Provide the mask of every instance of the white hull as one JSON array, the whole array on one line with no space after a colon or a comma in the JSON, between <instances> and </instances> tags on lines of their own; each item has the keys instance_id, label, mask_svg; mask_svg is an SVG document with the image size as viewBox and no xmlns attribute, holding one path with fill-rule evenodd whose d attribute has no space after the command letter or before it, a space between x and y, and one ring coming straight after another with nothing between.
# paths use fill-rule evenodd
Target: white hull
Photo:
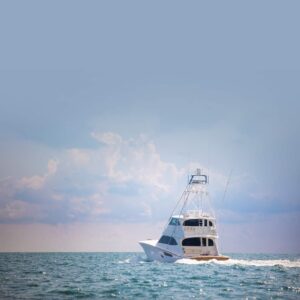
<instances>
[{"instance_id":1,"label":"white hull","mask_svg":"<svg viewBox=\"0 0 300 300\"><path fill-rule=\"evenodd\" d=\"M147 241L143 241L139 242L139 243L143 249L149 261L170 262L174 262L179 259L186 258L192 259L200 261L216 260L220 260L222 261L227 260L230 258L229 257L221 255L211 256L213 255L202 255L190 257L188 257L177 255L173 253L156 246L157 242L157 240L145 240Z\"/></svg>"},{"instance_id":2,"label":"white hull","mask_svg":"<svg viewBox=\"0 0 300 300\"><path fill-rule=\"evenodd\" d=\"M157 240L145 240L147 241L143 241L139 242L145 253L150 261L169 262L174 262L182 257L175 254L167 250L165 250L156 246L157 242Z\"/></svg>"}]
</instances>

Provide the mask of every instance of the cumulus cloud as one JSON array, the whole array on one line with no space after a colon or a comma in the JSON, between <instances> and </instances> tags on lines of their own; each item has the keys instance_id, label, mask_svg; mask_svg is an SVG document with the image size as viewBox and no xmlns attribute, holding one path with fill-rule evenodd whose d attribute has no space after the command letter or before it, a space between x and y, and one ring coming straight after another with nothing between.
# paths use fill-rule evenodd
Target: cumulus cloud
<instances>
[{"instance_id":1,"label":"cumulus cloud","mask_svg":"<svg viewBox=\"0 0 300 300\"><path fill-rule=\"evenodd\" d=\"M36 190L40 189L44 186L47 179L55 174L57 170L58 165L59 161L51 159L48 161L47 172L43 175L35 175L31 177L24 177L19 180L18 184L19 188L27 188Z\"/></svg>"},{"instance_id":2,"label":"cumulus cloud","mask_svg":"<svg viewBox=\"0 0 300 300\"><path fill-rule=\"evenodd\" d=\"M92 132L90 137L99 142L99 147L90 149L79 148L66 149L60 153L59 159L50 159L47 164L46 173L18 178L10 178L0 183L0 221L22 221L30 219L41 222L56 223L89 220L95 221L108 219L113 220L121 219L128 220L151 218L157 209L157 200L166 201L171 198L174 203L174 188L184 173L184 169L180 170L172 163L164 161L160 156L153 141L142 135L135 138L125 139L116 133L108 132L104 133Z\"/></svg>"},{"instance_id":3,"label":"cumulus cloud","mask_svg":"<svg viewBox=\"0 0 300 300\"><path fill-rule=\"evenodd\" d=\"M58 153L56 159L49 159L45 164L46 171L42 174L36 174L19 178L7 177L0 181L0 222L27 222L31 221L49 223L92 222L143 222L147 220L161 221L166 219L179 197L186 182L186 175L201 165L197 161L179 169L174 163L162 159L155 143L144 135L140 135L134 138L125 138L115 133L109 132L105 133L91 132L91 138L99 142L98 147L65 149ZM210 192L214 201L214 206L221 210L241 213L261 211L272 211L273 196L265 199L267 191L263 191L253 188L253 180L246 174L233 174L225 202L223 196L228 180L228 175L216 170L212 170L204 167L208 172L211 178ZM287 208L298 210L296 206L280 205L279 201L276 207L281 210ZM227 213L224 218L230 219L231 215Z\"/></svg>"},{"instance_id":4,"label":"cumulus cloud","mask_svg":"<svg viewBox=\"0 0 300 300\"><path fill-rule=\"evenodd\" d=\"M154 220L165 220L178 199L186 182L186 175L201 165L197 162L191 163L179 169L174 163L166 161L161 157L154 142L142 134L133 138L125 138L116 133L108 132L91 132L90 137L99 143L98 147L65 149L58 153L56 159L49 159L44 174L35 174L18 178L10 177L0 181L0 222L17 222L32 221L48 223L61 223L81 221L99 221L118 222ZM240 183L250 179L245 175L233 175L230 191L231 202L222 203L222 196L228 180L228 175L216 170L212 170L204 167L212 178L211 194L219 208L224 208L228 203L240 210L248 210L247 201L240 201ZM250 199L253 191L249 191Z\"/></svg>"}]
</instances>

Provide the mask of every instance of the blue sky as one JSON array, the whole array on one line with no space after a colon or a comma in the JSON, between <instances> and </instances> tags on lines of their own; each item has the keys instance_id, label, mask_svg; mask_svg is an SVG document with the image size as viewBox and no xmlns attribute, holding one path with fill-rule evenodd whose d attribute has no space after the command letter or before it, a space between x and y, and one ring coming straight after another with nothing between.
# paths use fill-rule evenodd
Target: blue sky
<instances>
[{"instance_id":1,"label":"blue sky","mask_svg":"<svg viewBox=\"0 0 300 300\"><path fill-rule=\"evenodd\" d=\"M0 250L86 250L90 251L111 250L138 250L137 240L158 236L186 181L187 173L196 166L207 168L211 178L211 190L221 230L220 243L225 251L299 252L300 201L299 197L300 161L299 157L300 65L298 2L266 1L241 2L237 1L188 1L141 2L67 1L61 2L19 1L0 3L0 234L5 242L1 243ZM226 199L221 201L230 169L233 172Z\"/></svg>"}]
</instances>

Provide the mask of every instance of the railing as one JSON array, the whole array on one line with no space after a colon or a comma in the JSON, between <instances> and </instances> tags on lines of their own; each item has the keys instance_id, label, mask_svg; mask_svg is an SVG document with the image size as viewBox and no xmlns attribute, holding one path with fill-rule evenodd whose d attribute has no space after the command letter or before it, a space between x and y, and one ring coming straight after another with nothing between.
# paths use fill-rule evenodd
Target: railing
<instances>
[{"instance_id":1,"label":"railing","mask_svg":"<svg viewBox=\"0 0 300 300\"><path fill-rule=\"evenodd\" d=\"M186 236L195 235L206 235L217 236L217 232L215 227L197 226L183 226L184 232Z\"/></svg>"},{"instance_id":2,"label":"railing","mask_svg":"<svg viewBox=\"0 0 300 300\"><path fill-rule=\"evenodd\" d=\"M214 218L211 214L204 212L202 212L198 210L189 210L183 214L184 218L184 219L195 218L207 218L211 220L214 220Z\"/></svg>"}]
</instances>

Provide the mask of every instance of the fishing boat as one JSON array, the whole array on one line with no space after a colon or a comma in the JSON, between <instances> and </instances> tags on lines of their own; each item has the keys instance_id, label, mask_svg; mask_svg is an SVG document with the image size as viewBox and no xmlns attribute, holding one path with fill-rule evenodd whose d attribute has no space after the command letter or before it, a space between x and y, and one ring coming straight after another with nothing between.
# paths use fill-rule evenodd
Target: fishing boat
<instances>
[{"instance_id":1,"label":"fishing boat","mask_svg":"<svg viewBox=\"0 0 300 300\"><path fill-rule=\"evenodd\" d=\"M150 261L156 260L162 262L174 262L179 259L186 258L202 261L213 260L227 260L230 258L220 254L218 249L217 240L218 239L215 215L211 207L210 199L207 187L209 183L209 179L208 175L202 173L201 169L197 169L195 173L189 176L187 186L176 204L161 236L158 240L149 239L139 242L145 253Z\"/></svg>"}]
</instances>

